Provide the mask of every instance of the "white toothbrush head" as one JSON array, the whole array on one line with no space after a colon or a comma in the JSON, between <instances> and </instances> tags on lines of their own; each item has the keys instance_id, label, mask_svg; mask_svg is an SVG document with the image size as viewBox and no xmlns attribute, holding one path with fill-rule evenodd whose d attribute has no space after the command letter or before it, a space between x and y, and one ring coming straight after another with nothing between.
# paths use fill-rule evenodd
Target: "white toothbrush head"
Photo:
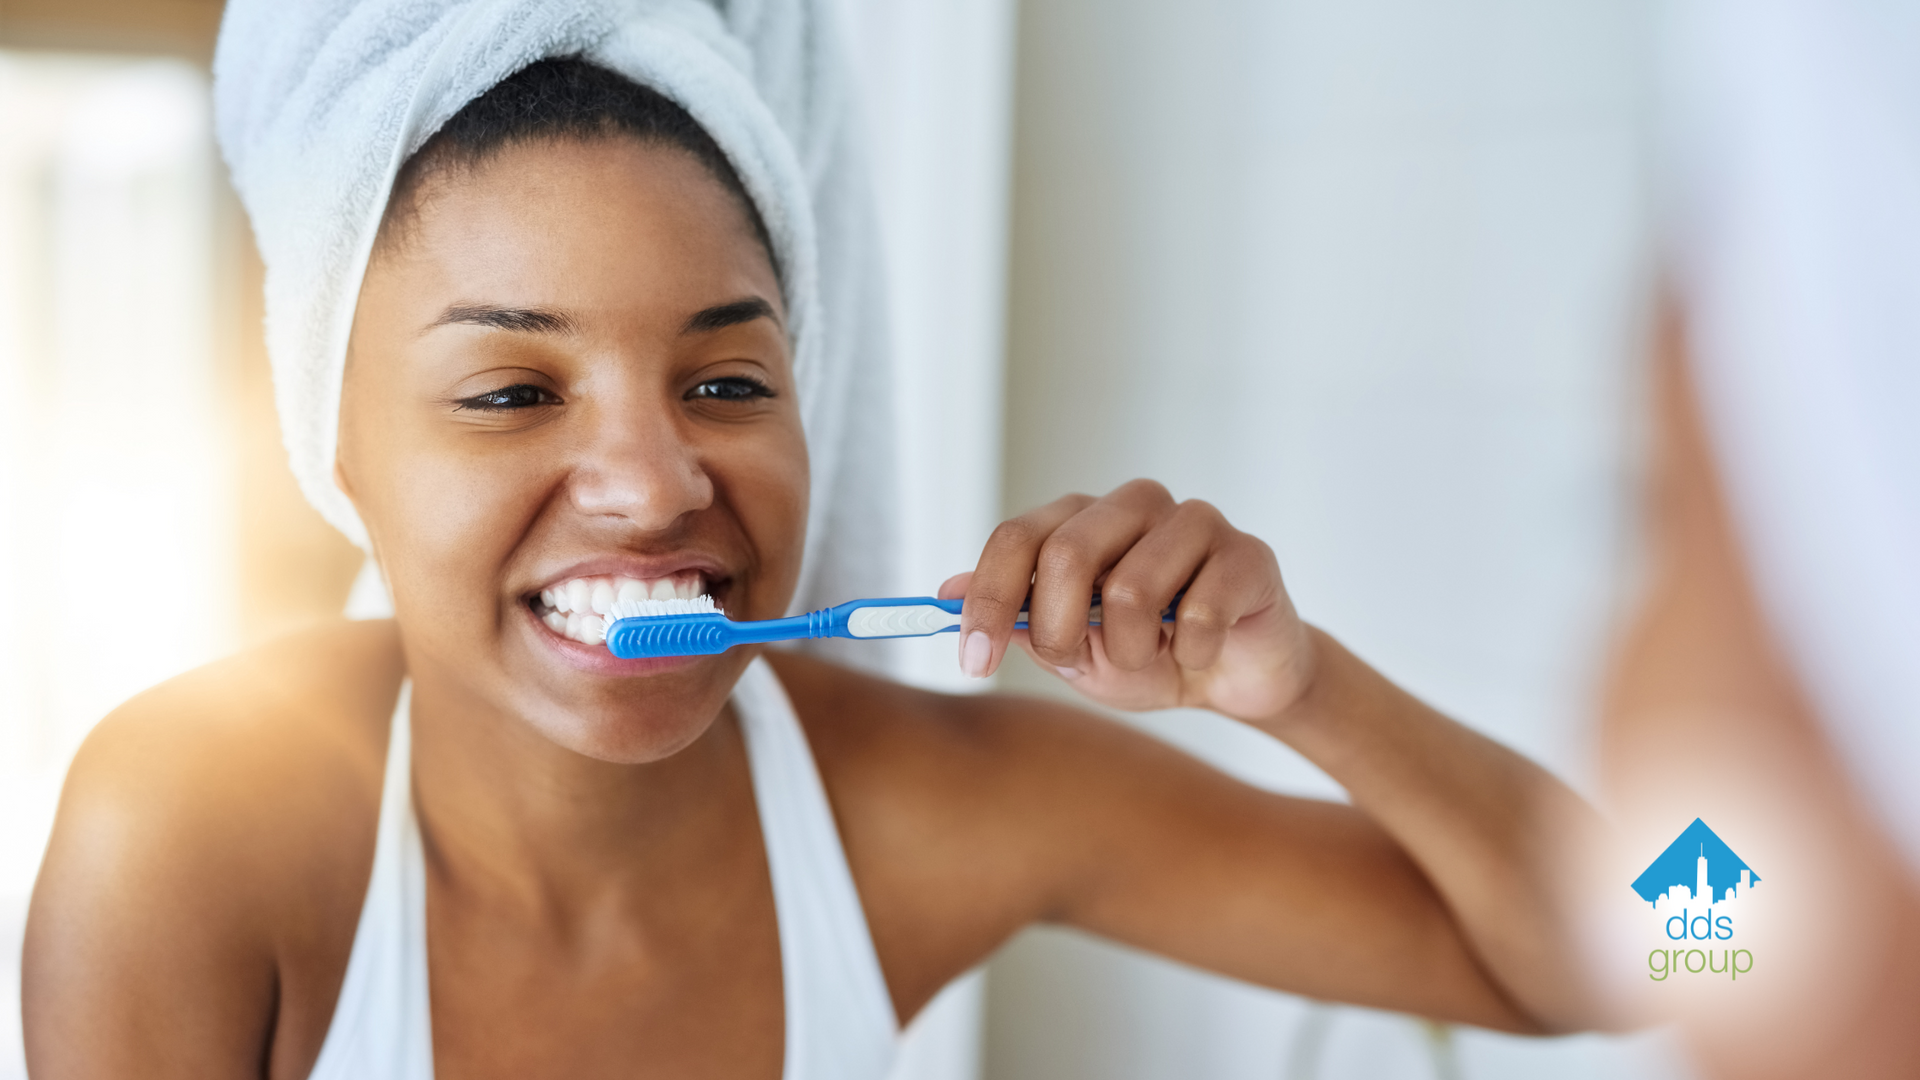
<instances>
[{"instance_id":1,"label":"white toothbrush head","mask_svg":"<svg viewBox=\"0 0 1920 1080\"><path fill-rule=\"evenodd\" d=\"M709 595L702 595L692 599L644 599L615 601L611 606L607 618L609 623L628 618L651 618L667 616L717 614L724 614Z\"/></svg>"}]
</instances>

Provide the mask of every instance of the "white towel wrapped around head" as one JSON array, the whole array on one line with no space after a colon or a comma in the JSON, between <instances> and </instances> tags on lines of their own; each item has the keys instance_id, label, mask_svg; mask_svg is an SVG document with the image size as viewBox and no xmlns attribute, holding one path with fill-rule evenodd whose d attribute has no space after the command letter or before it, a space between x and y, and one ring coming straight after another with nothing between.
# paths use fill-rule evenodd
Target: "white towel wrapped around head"
<instances>
[{"instance_id":1,"label":"white towel wrapped around head","mask_svg":"<svg viewBox=\"0 0 1920 1080\"><path fill-rule=\"evenodd\" d=\"M878 246L830 0L303 0L233 0L227 7L214 64L217 133L266 265L266 328L280 418L292 468L305 494L327 520L364 548L367 530L333 478L345 353L357 295L399 167L461 108L515 72L541 59L576 55L659 91L686 109L728 156L768 229L785 288L799 399L812 464L812 496L798 608L890 589L894 523L889 376Z\"/></svg>"}]
</instances>

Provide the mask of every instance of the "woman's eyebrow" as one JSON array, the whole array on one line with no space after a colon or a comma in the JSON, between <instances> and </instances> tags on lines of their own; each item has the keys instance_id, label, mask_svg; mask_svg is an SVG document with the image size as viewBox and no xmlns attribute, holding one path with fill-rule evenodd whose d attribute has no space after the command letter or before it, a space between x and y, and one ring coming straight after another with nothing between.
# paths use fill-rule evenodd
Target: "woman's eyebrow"
<instances>
[{"instance_id":1,"label":"woman's eyebrow","mask_svg":"<svg viewBox=\"0 0 1920 1080\"><path fill-rule=\"evenodd\" d=\"M707 332L745 323L764 317L779 322L770 302L760 297L749 297L702 310L691 316L683 328L682 333Z\"/></svg>"},{"instance_id":2,"label":"woman's eyebrow","mask_svg":"<svg viewBox=\"0 0 1920 1080\"><path fill-rule=\"evenodd\" d=\"M569 333L577 329L574 320L563 311L541 308L518 308L487 304L457 304L447 308L427 329L454 324L474 325L504 330L533 333Z\"/></svg>"}]
</instances>

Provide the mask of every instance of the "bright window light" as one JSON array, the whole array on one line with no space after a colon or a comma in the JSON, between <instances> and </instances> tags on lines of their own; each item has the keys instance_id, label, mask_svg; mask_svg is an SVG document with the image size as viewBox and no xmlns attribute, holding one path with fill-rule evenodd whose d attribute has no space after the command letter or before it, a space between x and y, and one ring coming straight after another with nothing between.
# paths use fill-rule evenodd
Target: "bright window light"
<instances>
[{"instance_id":1,"label":"bright window light","mask_svg":"<svg viewBox=\"0 0 1920 1080\"><path fill-rule=\"evenodd\" d=\"M67 761L95 721L130 695L234 648L237 636L231 420L213 350L215 168L206 77L182 61L0 52L0 378L6 409L0 420L0 561L15 575L0 611L0 962L0 1080L21 1075L17 969L25 907Z\"/></svg>"}]
</instances>

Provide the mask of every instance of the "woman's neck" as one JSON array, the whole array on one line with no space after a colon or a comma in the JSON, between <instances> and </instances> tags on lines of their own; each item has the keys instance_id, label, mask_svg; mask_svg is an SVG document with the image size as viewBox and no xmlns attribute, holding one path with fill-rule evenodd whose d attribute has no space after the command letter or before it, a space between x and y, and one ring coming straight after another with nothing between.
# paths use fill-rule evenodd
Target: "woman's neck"
<instances>
[{"instance_id":1,"label":"woman's neck","mask_svg":"<svg viewBox=\"0 0 1920 1080\"><path fill-rule=\"evenodd\" d=\"M665 874L683 880L739 861L726 855L759 846L758 822L741 728L726 707L689 746L646 765L603 762L556 744L527 720L486 706L431 676L415 676L412 701L413 793L424 845L435 880L527 910L531 916L569 921L582 911L645 906Z\"/></svg>"}]
</instances>

